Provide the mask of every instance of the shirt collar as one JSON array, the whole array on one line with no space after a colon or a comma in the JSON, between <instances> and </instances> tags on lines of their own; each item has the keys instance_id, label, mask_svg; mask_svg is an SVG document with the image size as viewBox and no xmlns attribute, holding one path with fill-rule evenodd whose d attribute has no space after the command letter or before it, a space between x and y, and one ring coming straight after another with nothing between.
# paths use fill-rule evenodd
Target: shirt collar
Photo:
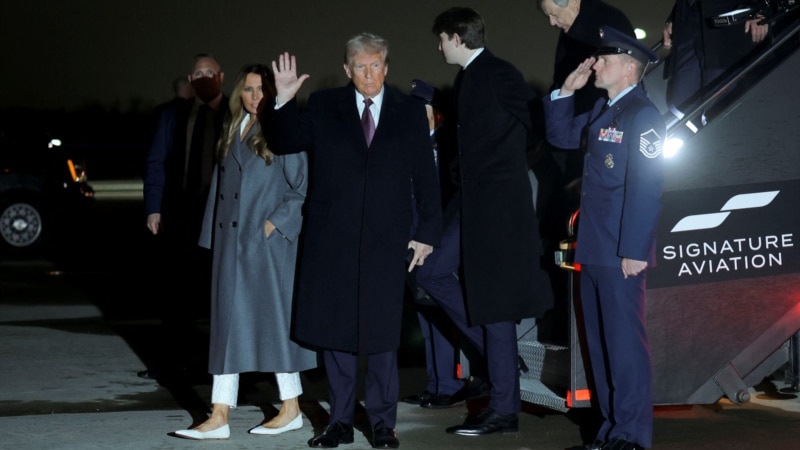
<instances>
[{"instance_id":1,"label":"shirt collar","mask_svg":"<svg viewBox=\"0 0 800 450\"><path fill-rule=\"evenodd\" d=\"M483 46L475 51L467 61L464 66L463 69L467 69L468 65L472 63L477 56L481 54L485 49Z\"/></svg>"},{"instance_id":2,"label":"shirt collar","mask_svg":"<svg viewBox=\"0 0 800 450\"><path fill-rule=\"evenodd\" d=\"M635 84L628 87L618 94L614 99L610 99L608 103L609 107L615 103L629 92L633 90L637 85L638 84Z\"/></svg>"},{"instance_id":3,"label":"shirt collar","mask_svg":"<svg viewBox=\"0 0 800 450\"><path fill-rule=\"evenodd\" d=\"M373 105L376 109L373 111L380 111L380 107L381 107L384 94L384 88L382 87L380 91L376 96L372 97ZM355 89L356 97L356 101L359 111L359 112L363 111L364 103L365 96Z\"/></svg>"},{"instance_id":4,"label":"shirt collar","mask_svg":"<svg viewBox=\"0 0 800 450\"><path fill-rule=\"evenodd\" d=\"M378 123L383 99L385 90L382 86L380 92L376 96L372 97L373 104L371 110L374 122L377 128ZM356 96L356 105L358 109L359 117L363 114L363 111L365 106L364 99L366 97L357 90L355 90Z\"/></svg>"}]
</instances>

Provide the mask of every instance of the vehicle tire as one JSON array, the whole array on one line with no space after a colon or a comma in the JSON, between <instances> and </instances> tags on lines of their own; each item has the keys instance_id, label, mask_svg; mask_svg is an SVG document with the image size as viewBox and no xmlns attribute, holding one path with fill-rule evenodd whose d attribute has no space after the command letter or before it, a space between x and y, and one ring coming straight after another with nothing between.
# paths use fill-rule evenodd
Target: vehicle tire
<instances>
[{"instance_id":1,"label":"vehicle tire","mask_svg":"<svg viewBox=\"0 0 800 450\"><path fill-rule=\"evenodd\" d=\"M0 246L2 254L14 258L23 258L35 255L42 248L45 235L45 215L40 202L30 195L22 195L9 197L0 201Z\"/></svg>"}]
</instances>

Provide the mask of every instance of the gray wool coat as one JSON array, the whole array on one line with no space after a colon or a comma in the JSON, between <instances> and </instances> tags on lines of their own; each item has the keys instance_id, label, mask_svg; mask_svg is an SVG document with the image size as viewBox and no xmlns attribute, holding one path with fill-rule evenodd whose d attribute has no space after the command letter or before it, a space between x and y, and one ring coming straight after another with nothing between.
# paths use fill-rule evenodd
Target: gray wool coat
<instances>
[{"instance_id":1,"label":"gray wool coat","mask_svg":"<svg viewBox=\"0 0 800 450\"><path fill-rule=\"evenodd\" d=\"M275 157L269 166L237 138L229 153L219 163L213 175L199 242L200 246L213 250L212 279L212 300L209 369L211 374L225 374L255 371L266 372L296 372L316 367L316 353L300 346L289 338L298 237L302 221L301 211L307 188L307 156L303 153ZM277 227L268 238L265 234L264 225L268 219ZM257 129L257 125L251 129L249 136Z\"/></svg>"}]
</instances>

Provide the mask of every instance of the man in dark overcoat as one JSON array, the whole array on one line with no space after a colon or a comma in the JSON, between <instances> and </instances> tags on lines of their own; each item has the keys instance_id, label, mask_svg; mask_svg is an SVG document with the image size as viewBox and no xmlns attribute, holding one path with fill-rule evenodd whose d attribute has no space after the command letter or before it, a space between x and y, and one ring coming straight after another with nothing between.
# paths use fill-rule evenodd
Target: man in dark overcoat
<instances>
[{"instance_id":1,"label":"man in dark overcoat","mask_svg":"<svg viewBox=\"0 0 800 450\"><path fill-rule=\"evenodd\" d=\"M593 54L600 44L598 29L603 25L613 27L633 37L635 36L633 26L623 11L601 0L539 0L540 8L547 18L550 25L560 30L555 51L552 85L548 91L560 88L566 78L577 65ZM594 86L591 78L585 88L575 93L574 106L576 115L592 109L598 98L605 98L606 92ZM583 157L582 152L569 151L564 155L565 177L569 187L578 186L583 169ZM576 189L569 189L572 194L569 198L570 205L567 209L567 214L571 214L577 207L580 199ZM544 133L543 115L539 112L536 116L538 120L533 125L542 137ZM568 217L563 217L559 223L566 223ZM538 101L534 106L541 107Z\"/></svg>"},{"instance_id":2,"label":"man in dark overcoat","mask_svg":"<svg viewBox=\"0 0 800 450\"><path fill-rule=\"evenodd\" d=\"M552 293L547 275L542 269L542 248L533 202L526 155L526 139L531 126L528 104L533 94L520 73L513 65L494 56L485 46L484 21L477 12L468 8L454 7L436 17L432 30L439 39L439 48L447 63L461 66L455 85L460 182L460 233L466 314L452 314L457 326L481 327L490 383L489 404L474 421L471 417L463 425L447 428L449 433L464 435L479 435L497 432L517 432L517 416L521 408L516 333L516 321L541 315L553 305ZM442 305L445 310L457 312L459 305Z\"/></svg>"},{"instance_id":3,"label":"man in dark overcoat","mask_svg":"<svg viewBox=\"0 0 800 450\"><path fill-rule=\"evenodd\" d=\"M303 112L298 109L295 94L309 75L297 75L295 56L284 53L273 65L278 93L275 106L268 106L261 117L270 147L277 154L306 151L310 158L310 185L305 207L297 291L294 337L302 342L322 349L329 386L331 415L325 431L309 441L309 446L328 448L352 442L358 353L367 354L366 408L373 431L374 448L395 448L400 444L394 432L399 392L396 352L400 343L401 321L407 268L420 264L439 242L442 225L439 184L430 144L428 122L423 104L383 83L388 70L388 42L377 36L363 32L346 44L344 70L352 82L346 86L312 93ZM417 230L409 243L412 220L412 192L418 214ZM415 251L409 267L405 261L408 247Z\"/></svg>"},{"instance_id":4,"label":"man in dark overcoat","mask_svg":"<svg viewBox=\"0 0 800 450\"><path fill-rule=\"evenodd\" d=\"M736 10L741 3L735 0L676 0L674 5L667 19L663 34L664 47L671 50L665 61L664 75L667 79L667 104L677 117L681 117L688 107L687 102L731 67L766 40L769 34L769 23L760 24L761 17L741 21L729 26L714 27L709 22L713 17Z\"/></svg>"}]
</instances>

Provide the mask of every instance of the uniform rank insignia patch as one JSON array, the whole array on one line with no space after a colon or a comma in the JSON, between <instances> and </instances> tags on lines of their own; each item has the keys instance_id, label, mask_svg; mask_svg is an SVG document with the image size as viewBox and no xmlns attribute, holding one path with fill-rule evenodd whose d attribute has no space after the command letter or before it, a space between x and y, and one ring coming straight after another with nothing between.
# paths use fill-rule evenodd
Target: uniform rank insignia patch
<instances>
[{"instance_id":1,"label":"uniform rank insignia patch","mask_svg":"<svg viewBox=\"0 0 800 450\"><path fill-rule=\"evenodd\" d=\"M640 151L646 158L654 158L659 156L662 151L662 143L661 138L654 129L651 129L646 132L641 134L639 146Z\"/></svg>"},{"instance_id":2,"label":"uniform rank insignia patch","mask_svg":"<svg viewBox=\"0 0 800 450\"><path fill-rule=\"evenodd\" d=\"M606 154L604 162L606 167L610 169L611 169L614 167L614 163L613 156L612 154Z\"/></svg>"},{"instance_id":3,"label":"uniform rank insignia patch","mask_svg":"<svg viewBox=\"0 0 800 450\"><path fill-rule=\"evenodd\" d=\"M608 128L601 128L598 135L598 140L605 142L622 143L623 131L618 131L614 128L612 123L612 126Z\"/></svg>"}]
</instances>

